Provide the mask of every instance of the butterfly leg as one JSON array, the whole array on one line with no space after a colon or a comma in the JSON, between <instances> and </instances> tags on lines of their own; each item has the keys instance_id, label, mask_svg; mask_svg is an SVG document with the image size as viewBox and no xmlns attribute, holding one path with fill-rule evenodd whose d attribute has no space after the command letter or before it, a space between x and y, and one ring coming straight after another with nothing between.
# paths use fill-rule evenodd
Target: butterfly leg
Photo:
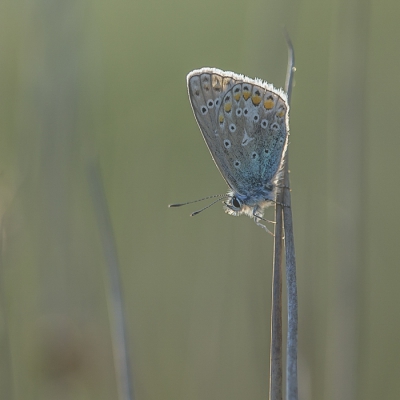
<instances>
[{"instance_id":1,"label":"butterfly leg","mask_svg":"<svg viewBox=\"0 0 400 400\"><path fill-rule=\"evenodd\" d=\"M256 224L266 230L266 232L267 232L273 236L275 235L266 227L266 226L259 222L258 218L255 217L254 220Z\"/></svg>"},{"instance_id":2,"label":"butterfly leg","mask_svg":"<svg viewBox=\"0 0 400 400\"><path fill-rule=\"evenodd\" d=\"M283 207L289 207L290 209L290 205L287 205L287 204L276 201L274 201L274 203L279 205Z\"/></svg>"},{"instance_id":3,"label":"butterfly leg","mask_svg":"<svg viewBox=\"0 0 400 400\"><path fill-rule=\"evenodd\" d=\"M267 232L273 236L274 236L272 232L263 224L260 221L262 220L268 222L273 222L271 221L266 220L259 215L258 216L257 211L258 207L254 207L253 210L253 217L256 224L266 230Z\"/></svg>"}]
</instances>

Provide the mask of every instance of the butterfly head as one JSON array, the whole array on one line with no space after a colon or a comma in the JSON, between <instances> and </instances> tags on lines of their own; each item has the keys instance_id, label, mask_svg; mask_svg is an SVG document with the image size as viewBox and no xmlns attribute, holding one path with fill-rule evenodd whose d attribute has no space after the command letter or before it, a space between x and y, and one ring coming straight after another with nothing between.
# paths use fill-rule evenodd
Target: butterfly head
<instances>
[{"instance_id":1,"label":"butterfly head","mask_svg":"<svg viewBox=\"0 0 400 400\"><path fill-rule=\"evenodd\" d=\"M262 213L263 209L273 204L275 197L274 187L269 188L252 193L251 194L243 195L239 193L232 190L227 193L227 199L224 203L224 208L226 213L230 215L237 216L244 214L254 218L255 211Z\"/></svg>"},{"instance_id":2,"label":"butterfly head","mask_svg":"<svg viewBox=\"0 0 400 400\"><path fill-rule=\"evenodd\" d=\"M245 207L245 205L242 200L239 196L234 194L234 195L229 196L227 201L224 202L224 204L225 212L231 215L237 216L241 214L243 211L243 207Z\"/></svg>"}]
</instances>

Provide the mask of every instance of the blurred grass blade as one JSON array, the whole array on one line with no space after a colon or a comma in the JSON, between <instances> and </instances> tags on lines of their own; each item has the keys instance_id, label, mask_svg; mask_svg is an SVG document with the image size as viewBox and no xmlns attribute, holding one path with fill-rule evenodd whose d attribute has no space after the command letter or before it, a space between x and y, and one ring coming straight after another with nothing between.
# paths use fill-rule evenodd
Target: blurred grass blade
<instances>
[{"instance_id":1,"label":"blurred grass blade","mask_svg":"<svg viewBox=\"0 0 400 400\"><path fill-rule=\"evenodd\" d=\"M109 287L108 300L109 315L112 334L113 352L120 400L134 400L134 396L128 352L125 317L119 270L119 264L113 231L101 176L99 166L97 162L92 162L87 166L88 179L103 246L105 259L107 264L107 275Z\"/></svg>"}]
</instances>

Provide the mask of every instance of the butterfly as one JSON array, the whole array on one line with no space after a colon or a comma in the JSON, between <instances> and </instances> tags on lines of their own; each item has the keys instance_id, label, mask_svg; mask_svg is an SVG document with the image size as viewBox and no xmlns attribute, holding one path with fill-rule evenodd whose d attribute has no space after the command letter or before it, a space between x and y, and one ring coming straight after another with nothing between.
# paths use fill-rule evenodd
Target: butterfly
<instances>
[{"instance_id":1,"label":"butterfly","mask_svg":"<svg viewBox=\"0 0 400 400\"><path fill-rule=\"evenodd\" d=\"M219 197L212 204L192 214L197 214L223 198L225 213L235 216L243 214L250 216L260 226L269 231L261 222L264 208L275 202L278 184L282 175L284 155L288 145L289 125L288 115L289 107L286 93L259 79L252 79L245 76L213 68L201 68L190 72L187 77L189 99L197 122L207 146L216 165L229 187L228 194L208 197ZM169 205L180 206L188 203Z\"/></svg>"}]
</instances>

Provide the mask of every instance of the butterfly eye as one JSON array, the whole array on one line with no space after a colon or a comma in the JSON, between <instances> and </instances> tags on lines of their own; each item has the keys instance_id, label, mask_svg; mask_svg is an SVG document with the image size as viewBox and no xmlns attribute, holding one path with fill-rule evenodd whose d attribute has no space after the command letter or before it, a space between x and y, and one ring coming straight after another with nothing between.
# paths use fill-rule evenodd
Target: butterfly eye
<instances>
[{"instance_id":1,"label":"butterfly eye","mask_svg":"<svg viewBox=\"0 0 400 400\"><path fill-rule=\"evenodd\" d=\"M252 152L251 156L254 160L255 158L256 160L257 154L256 152Z\"/></svg>"},{"instance_id":2,"label":"butterfly eye","mask_svg":"<svg viewBox=\"0 0 400 400\"><path fill-rule=\"evenodd\" d=\"M209 100L207 103L208 108L210 109L214 107L214 101L213 100Z\"/></svg>"},{"instance_id":3,"label":"butterfly eye","mask_svg":"<svg viewBox=\"0 0 400 400\"><path fill-rule=\"evenodd\" d=\"M232 205L236 208L240 209L241 208L241 204L239 200L238 200L235 195L232 199Z\"/></svg>"},{"instance_id":4,"label":"butterfly eye","mask_svg":"<svg viewBox=\"0 0 400 400\"><path fill-rule=\"evenodd\" d=\"M231 133L232 131L232 133L236 131L236 125L232 123L232 124L229 125L229 129Z\"/></svg>"},{"instance_id":5,"label":"butterfly eye","mask_svg":"<svg viewBox=\"0 0 400 400\"><path fill-rule=\"evenodd\" d=\"M242 109L240 108L239 107L236 111L236 116L240 117L242 114Z\"/></svg>"},{"instance_id":6,"label":"butterfly eye","mask_svg":"<svg viewBox=\"0 0 400 400\"><path fill-rule=\"evenodd\" d=\"M271 126L272 129L274 130L278 130L279 129L279 125L277 123L273 123Z\"/></svg>"},{"instance_id":7,"label":"butterfly eye","mask_svg":"<svg viewBox=\"0 0 400 400\"><path fill-rule=\"evenodd\" d=\"M253 122L258 122L259 120L259 116L257 115L255 115L253 119L255 121Z\"/></svg>"},{"instance_id":8,"label":"butterfly eye","mask_svg":"<svg viewBox=\"0 0 400 400\"><path fill-rule=\"evenodd\" d=\"M241 164L240 161L236 160L235 160L234 164L235 168L239 168Z\"/></svg>"},{"instance_id":9,"label":"butterfly eye","mask_svg":"<svg viewBox=\"0 0 400 400\"><path fill-rule=\"evenodd\" d=\"M215 105L216 107L219 106L220 102L220 100L218 99L215 100Z\"/></svg>"},{"instance_id":10,"label":"butterfly eye","mask_svg":"<svg viewBox=\"0 0 400 400\"><path fill-rule=\"evenodd\" d=\"M204 116L208 111L208 110L206 106L202 106L201 108L201 112Z\"/></svg>"},{"instance_id":11,"label":"butterfly eye","mask_svg":"<svg viewBox=\"0 0 400 400\"><path fill-rule=\"evenodd\" d=\"M249 111L247 110L249 109L245 108L243 110L243 114L247 116Z\"/></svg>"},{"instance_id":12,"label":"butterfly eye","mask_svg":"<svg viewBox=\"0 0 400 400\"><path fill-rule=\"evenodd\" d=\"M261 122L261 124L262 128L263 128L265 129L268 125L268 121L265 119L264 118Z\"/></svg>"}]
</instances>

